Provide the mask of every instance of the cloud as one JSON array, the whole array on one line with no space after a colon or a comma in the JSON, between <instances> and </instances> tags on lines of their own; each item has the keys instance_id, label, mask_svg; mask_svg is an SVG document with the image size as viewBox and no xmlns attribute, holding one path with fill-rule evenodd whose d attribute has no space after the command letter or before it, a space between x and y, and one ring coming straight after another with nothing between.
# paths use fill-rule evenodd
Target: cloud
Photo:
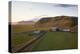
<instances>
[{"instance_id":1,"label":"cloud","mask_svg":"<svg viewBox=\"0 0 80 54\"><path fill-rule=\"evenodd\" d=\"M77 7L77 5L69 4L56 4L53 6L60 7L65 7L63 8L68 7Z\"/></svg>"}]
</instances>

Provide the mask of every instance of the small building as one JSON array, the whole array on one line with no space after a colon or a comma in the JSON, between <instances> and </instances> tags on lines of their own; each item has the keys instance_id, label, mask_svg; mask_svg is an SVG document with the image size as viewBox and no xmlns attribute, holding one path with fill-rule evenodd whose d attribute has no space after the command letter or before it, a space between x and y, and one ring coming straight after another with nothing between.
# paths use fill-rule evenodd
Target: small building
<instances>
[{"instance_id":1,"label":"small building","mask_svg":"<svg viewBox=\"0 0 80 54\"><path fill-rule=\"evenodd\" d=\"M62 31L70 31L70 29L62 29Z\"/></svg>"},{"instance_id":2,"label":"small building","mask_svg":"<svg viewBox=\"0 0 80 54\"><path fill-rule=\"evenodd\" d=\"M70 29L68 28L61 28L57 27L53 27L49 30L52 31L70 31Z\"/></svg>"},{"instance_id":3,"label":"small building","mask_svg":"<svg viewBox=\"0 0 80 54\"><path fill-rule=\"evenodd\" d=\"M57 27L53 27L49 30L54 31L59 31L61 30Z\"/></svg>"}]
</instances>

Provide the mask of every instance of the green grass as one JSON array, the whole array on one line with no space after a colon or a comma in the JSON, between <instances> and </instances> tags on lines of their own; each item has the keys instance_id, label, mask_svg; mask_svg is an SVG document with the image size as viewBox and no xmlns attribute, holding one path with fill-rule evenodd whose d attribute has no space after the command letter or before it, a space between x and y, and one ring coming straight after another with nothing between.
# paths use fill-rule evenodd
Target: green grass
<instances>
[{"instance_id":1,"label":"green grass","mask_svg":"<svg viewBox=\"0 0 80 54\"><path fill-rule=\"evenodd\" d=\"M38 51L42 50L40 51L45 50L50 50L63 49L70 49L77 48L77 33L75 32L49 32L49 31L41 38L42 39L37 41L33 44L32 51L37 51L40 50ZM12 25L11 32L11 41L12 49L16 49L20 46L24 46L21 44L24 44L31 40L32 39L36 37L32 36L29 36L28 33L21 33L24 32L30 31L35 29L44 30L49 30L46 28L41 29L43 28L33 28L33 26L31 25ZM16 34L17 33L19 34Z\"/></svg>"},{"instance_id":2,"label":"green grass","mask_svg":"<svg viewBox=\"0 0 80 54\"><path fill-rule=\"evenodd\" d=\"M12 46L17 47L15 46L20 45L27 42L33 38L35 38L33 36L29 36L26 34L19 34L17 35L18 34L14 35L11 37L11 40Z\"/></svg>"},{"instance_id":3,"label":"green grass","mask_svg":"<svg viewBox=\"0 0 80 54\"><path fill-rule=\"evenodd\" d=\"M26 43L35 37L33 36L28 35L27 31L29 31L33 29L32 25L11 25L11 42L12 48L16 48L15 49L19 46L21 45L22 47L22 44ZM25 32L27 33L22 33Z\"/></svg>"},{"instance_id":4,"label":"green grass","mask_svg":"<svg viewBox=\"0 0 80 54\"><path fill-rule=\"evenodd\" d=\"M34 29L33 25L11 25L11 29L13 34L15 32L16 33L20 32L29 31Z\"/></svg>"},{"instance_id":5,"label":"green grass","mask_svg":"<svg viewBox=\"0 0 80 54\"><path fill-rule=\"evenodd\" d=\"M21 33L23 32L32 31L30 30L35 30L37 28L34 28L32 24L28 25L11 25L11 41L12 47L15 47L24 43L26 43L30 40L34 38L34 36L30 36L26 33ZM19 34L14 34L17 33Z\"/></svg>"},{"instance_id":6,"label":"green grass","mask_svg":"<svg viewBox=\"0 0 80 54\"><path fill-rule=\"evenodd\" d=\"M47 32L43 38L42 40L36 42L33 47L32 50L33 51L37 51L40 50L38 51L47 50L51 50L64 49L72 49L77 48L77 33L65 32Z\"/></svg>"}]
</instances>

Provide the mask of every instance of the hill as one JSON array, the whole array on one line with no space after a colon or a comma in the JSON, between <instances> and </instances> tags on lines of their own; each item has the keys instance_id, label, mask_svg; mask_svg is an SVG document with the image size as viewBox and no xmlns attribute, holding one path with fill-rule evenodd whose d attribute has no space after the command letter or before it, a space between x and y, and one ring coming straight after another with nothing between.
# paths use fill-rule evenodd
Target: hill
<instances>
[{"instance_id":1,"label":"hill","mask_svg":"<svg viewBox=\"0 0 80 54\"><path fill-rule=\"evenodd\" d=\"M72 28L78 25L78 17L68 16L57 16L55 17L46 17L42 18L37 22L35 24L36 29L37 28L41 27L39 28L49 28L54 27L63 28L61 29L66 28L71 29ZM76 28L77 28L78 27L76 27Z\"/></svg>"}]
</instances>

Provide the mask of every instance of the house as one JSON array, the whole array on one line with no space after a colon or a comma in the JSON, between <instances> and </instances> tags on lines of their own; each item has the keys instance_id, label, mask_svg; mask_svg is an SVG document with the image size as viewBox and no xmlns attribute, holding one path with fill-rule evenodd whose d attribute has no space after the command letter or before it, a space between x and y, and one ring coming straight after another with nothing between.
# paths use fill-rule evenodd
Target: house
<instances>
[{"instance_id":1,"label":"house","mask_svg":"<svg viewBox=\"0 0 80 54\"><path fill-rule=\"evenodd\" d=\"M66 28L68 29L62 29L62 31L70 31L70 29Z\"/></svg>"},{"instance_id":2,"label":"house","mask_svg":"<svg viewBox=\"0 0 80 54\"><path fill-rule=\"evenodd\" d=\"M57 27L53 27L49 30L52 31L70 31L70 29L68 28L61 28Z\"/></svg>"},{"instance_id":3,"label":"house","mask_svg":"<svg viewBox=\"0 0 80 54\"><path fill-rule=\"evenodd\" d=\"M52 31L60 31L60 28L56 27L53 27L49 30Z\"/></svg>"}]
</instances>

